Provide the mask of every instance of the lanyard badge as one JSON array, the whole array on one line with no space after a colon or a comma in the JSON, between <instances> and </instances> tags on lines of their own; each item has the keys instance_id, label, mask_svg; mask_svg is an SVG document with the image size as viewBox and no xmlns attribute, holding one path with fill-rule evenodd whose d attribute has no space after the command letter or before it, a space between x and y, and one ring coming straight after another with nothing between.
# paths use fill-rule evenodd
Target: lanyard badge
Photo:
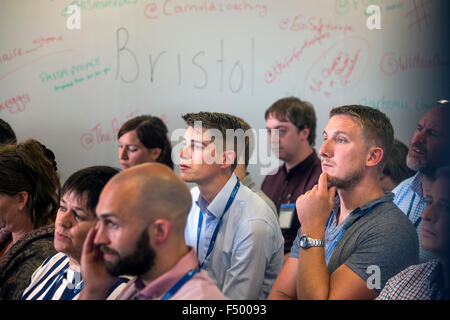
<instances>
[{"instance_id":1,"label":"lanyard badge","mask_svg":"<svg viewBox=\"0 0 450 320\"><path fill-rule=\"evenodd\" d=\"M293 217L295 209L296 208L295 203L283 203L285 204L281 204L280 208L279 217L279 223L281 228L284 229L290 229L292 224Z\"/></svg>"}]
</instances>

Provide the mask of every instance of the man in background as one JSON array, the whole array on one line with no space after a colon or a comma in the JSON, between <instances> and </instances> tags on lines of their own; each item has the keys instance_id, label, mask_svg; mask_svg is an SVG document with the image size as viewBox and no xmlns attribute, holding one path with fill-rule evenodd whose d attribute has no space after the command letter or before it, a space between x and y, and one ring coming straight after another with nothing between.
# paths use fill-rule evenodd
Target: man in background
<instances>
[{"instance_id":1,"label":"man in background","mask_svg":"<svg viewBox=\"0 0 450 320\"><path fill-rule=\"evenodd\" d=\"M395 195L394 202L407 216L416 228L420 241L422 233L421 215L427 205L427 203L425 195L429 193L438 169L449 164L450 158L450 107L448 103L443 105L439 105L429 110L420 120L412 137L407 158L407 164L410 169L417 171L415 175L405 180L392 191ZM436 257L433 254L421 246L419 256L420 262L426 262Z\"/></svg>"},{"instance_id":2,"label":"man in background","mask_svg":"<svg viewBox=\"0 0 450 320\"><path fill-rule=\"evenodd\" d=\"M265 112L266 127L269 134L271 147L279 159L285 162L273 174L266 176L261 187L264 193L274 202L278 212L280 225L284 239L284 252L287 257L300 226L295 207L295 201L298 196L311 189L317 182L321 172L321 166L320 161L313 147L315 142L316 118L314 108L310 103L294 97L279 99ZM278 129L278 136L273 132Z\"/></svg>"}]
</instances>

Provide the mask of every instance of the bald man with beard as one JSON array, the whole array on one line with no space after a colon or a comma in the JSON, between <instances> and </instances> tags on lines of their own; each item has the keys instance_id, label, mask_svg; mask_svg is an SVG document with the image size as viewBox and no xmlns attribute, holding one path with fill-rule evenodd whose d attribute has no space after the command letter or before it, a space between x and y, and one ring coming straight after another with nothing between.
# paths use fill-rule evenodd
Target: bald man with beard
<instances>
[{"instance_id":1,"label":"bald man with beard","mask_svg":"<svg viewBox=\"0 0 450 320\"><path fill-rule=\"evenodd\" d=\"M198 262L194 249L185 244L184 231L187 216L192 202L188 187L169 167L156 163L146 163L125 170L110 180L101 193L96 212L99 219L97 226L89 231L83 248L81 268L84 284L80 299L95 300L104 299L109 288L119 275L130 275L135 276L116 299L120 300L164 300L168 299L179 300L214 300L224 299L223 295L204 271L199 270Z\"/></svg>"}]
</instances>

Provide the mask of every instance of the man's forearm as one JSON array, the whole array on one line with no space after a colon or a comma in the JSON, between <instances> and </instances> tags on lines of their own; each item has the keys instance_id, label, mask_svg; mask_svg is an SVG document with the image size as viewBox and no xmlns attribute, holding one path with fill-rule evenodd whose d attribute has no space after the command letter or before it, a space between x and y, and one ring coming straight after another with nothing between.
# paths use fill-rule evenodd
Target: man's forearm
<instances>
[{"instance_id":1,"label":"man's forearm","mask_svg":"<svg viewBox=\"0 0 450 320\"><path fill-rule=\"evenodd\" d=\"M330 282L330 277L326 266L324 248L322 247L313 247L306 249L300 249L300 253L298 266L297 283L297 295L299 300L325 300L329 298Z\"/></svg>"}]
</instances>

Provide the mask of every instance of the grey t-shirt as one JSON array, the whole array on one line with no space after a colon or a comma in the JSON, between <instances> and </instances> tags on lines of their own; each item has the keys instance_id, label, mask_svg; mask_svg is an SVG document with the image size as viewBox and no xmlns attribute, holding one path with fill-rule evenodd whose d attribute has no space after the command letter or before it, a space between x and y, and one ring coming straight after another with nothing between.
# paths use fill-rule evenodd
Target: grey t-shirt
<instances>
[{"instance_id":1,"label":"grey t-shirt","mask_svg":"<svg viewBox=\"0 0 450 320\"><path fill-rule=\"evenodd\" d=\"M367 281L369 277L375 273L378 267L380 271L380 286L378 290L383 288L388 279L411 265L418 263L419 244L416 231L412 223L392 201L394 195L390 192L355 209L343 222L336 226L334 210L325 228L325 253L326 255L334 242L339 236L343 229L347 228L331 250L326 260L328 272L332 274L338 267L344 264L363 279ZM300 227L289 257L299 258L299 240L301 233Z\"/></svg>"}]
</instances>

